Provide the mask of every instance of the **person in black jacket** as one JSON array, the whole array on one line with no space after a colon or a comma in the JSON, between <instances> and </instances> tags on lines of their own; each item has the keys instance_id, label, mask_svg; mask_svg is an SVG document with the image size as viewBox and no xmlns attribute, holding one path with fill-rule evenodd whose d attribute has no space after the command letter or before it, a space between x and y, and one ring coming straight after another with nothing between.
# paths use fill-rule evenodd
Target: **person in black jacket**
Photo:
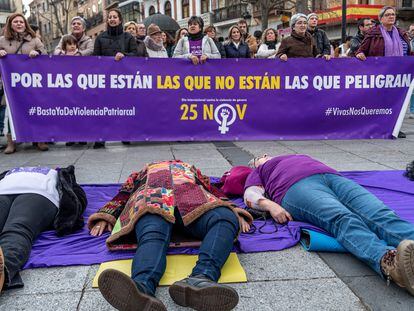
<instances>
[{"instance_id":1,"label":"person in black jacket","mask_svg":"<svg viewBox=\"0 0 414 311\"><path fill-rule=\"evenodd\" d=\"M117 9L113 8L108 11L107 18L107 30L99 35L98 36L95 41L93 55L104 56L114 56L117 62L126 56L137 56L137 41L130 33L124 32L123 25L123 18L121 12ZM99 141L94 144L93 149L105 148L105 141ZM129 144L129 142L122 142L125 144Z\"/></svg>"},{"instance_id":2,"label":"person in black jacket","mask_svg":"<svg viewBox=\"0 0 414 311\"><path fill-rule=\"evenodd\" d=\"M355 53L359 48L364 38L366 33L369 32L374 25L373 21L369 18L366 17L359 20L357 25L358 27L358 32L350 41L350 49L348 55L348 56L355 57Z\"/></svg>"},{"instance_id":3,"label":"person in black jacket","mask_svg":"<svg viewBox=\"0 0 414 311\"><path fill-rule=\"evenodd\" d=\"M324 57L328 61L331 57L331 52L330 43L328 38L325 32L317 27L318 23L318 15L315 13L311 13L307 16L308 24L308 31L313 37L315 41L317 49L317 53L318 53L317 57Z\"/></svg>"},{"instance_id":4,"label":"person in black jacket","mask_svg":"<svg viewBox=\"0 0 414 311\"><path fill-rule=\"evenodd\" d=\"M250 53L249 46L244 41L243 37L242 37L240 28L238 26L234 25L234 26L230 27L229 31L228 40L224 45L226 54L226 58L250 58Z\"/></svg>"},{"instance_id":5,"label":"person in black jacket","mask_svg":"<svg viewBox=\"0 0 414 311\"><path fill-rule=\"evenodd\" d=\"M4 288L22 287L23 283L19 271L29 258L33 242L40 233L47 230L55 229L58 236L69 234L83 227L84 223L83 214L87 204L87 199L84 190L77 184L73 165L67 168L59 169L51 169L47 167L18 167L0 174L0 291Z\"/></svg>"},{"instance_id":6,"label":"person in black jacket","mask_svg":"<svg viewBox=\"0 0 414 311\"><path fill-rule=\"evenodd\" d=\"M140 57L148 57L148 55L145 44L144 44L143 40L142 40L138 38L138 24L133 21L129 21L124 24L124 31L129 33L136 39L137 47L137 56Z\"/></svg>"},{"instance_id":7,"label":"person in black jacket","mask_svg":"<svg viewBox=\"0 0 414 311\"><path fill-rule=\"evenodd\" d=\"M216 37L217 33L216 29L214 25L209 25L209 26L205 28L204 33L211 38L214 42L219 52L220 52L221 58L226 58L226 54L225 49L222 43L218 41Z\"/></svg>"}]
</instances>

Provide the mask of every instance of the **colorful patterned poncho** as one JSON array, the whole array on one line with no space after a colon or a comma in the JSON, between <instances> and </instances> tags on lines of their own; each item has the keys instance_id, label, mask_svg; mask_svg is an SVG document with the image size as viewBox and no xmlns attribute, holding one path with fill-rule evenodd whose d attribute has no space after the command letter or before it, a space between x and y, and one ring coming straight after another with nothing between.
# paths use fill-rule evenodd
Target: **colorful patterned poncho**
<instances>
[{"instance_id":1,"label":"colorful patterned poncho","mask_svg":"<svg viewBox=\"0 0 414 311\"><path fill-rule=\"evenodd\" d=\"M243 217L249 222L253 221L251 215L244 210L239 208L226 198L222 194L218 189L211 185L208 177L201 174L200 170L189 164L178 160L150 163L142 170L131 174L116 196L96 213L89 217L88 225L91 229L97 221L104 220L114 226L111 236L106 241L109 250L126 249L132 249L137 247L134 228L139 218L147 213L158 214L170 222L175 223L174 211L177 207L185 226L191 223L208 211L220 206L224 206L233 210L238 217Z\"/></svg>"}]
</instances>

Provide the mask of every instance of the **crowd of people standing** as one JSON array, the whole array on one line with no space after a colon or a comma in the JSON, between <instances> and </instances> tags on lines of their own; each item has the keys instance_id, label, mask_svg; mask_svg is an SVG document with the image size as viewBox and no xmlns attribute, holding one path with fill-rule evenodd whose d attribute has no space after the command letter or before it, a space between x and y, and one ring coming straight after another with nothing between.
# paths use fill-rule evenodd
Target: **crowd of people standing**
<instances>
[{"instance_id":1,"label":"crowd of people standing","mask_svg":"<svg viewBox=\"0 0 414 311\"><path fill-rule=\"evenodd\" d=\"M379 11L378 22L368 18L363 18L357 23L358 31L354 37L350 37L341 45L334 49L325 31L318 27L318 15L314 13L308 15L297 13L290 18L291 35L283 38L279 38L278 31L271 27L262 32L258 31L251 35L246 21L242 20L230 27L226 40L218 36L214 25L205 26L202 17L194 16L188 20L188 28L182 28L178 30L174 39L156 24L151 24L147 27L142 23L131 21L125 22L120 11L115 8L109 9L106 16L106 30L93 39L86 34L86 22L80 15L71 19L71 34L64 35L53 52L54 55L87 56L93 55L114 57L117 62L125 57L176 58L189 59L194 65L205 63L207 59L232 58L266 58L286 61L290 58L312 58L319 57L329 60L333 57L355 57L363 61L370 56L407 56L414 55L414 23L406 31L396 26L396 8L386 6ZM10 54L26 54L32 58L46 53L43 43L22 14L16 13L9 16L0 41L0 58ZM6 133L7 141L4 153L9 154L16 152L16 144L12 140L5 110L6 100L3 95L0 106L0 133ZM36 147L43 152L49 149L47 143L35 142ZM410 106L410 118L414 118L414 99ZM106 142L96 142L93 148L103 148ZM68 147L76 143L67 142ZM406 137L401 132L399 137Z\"/></svg>"}]
</instances>

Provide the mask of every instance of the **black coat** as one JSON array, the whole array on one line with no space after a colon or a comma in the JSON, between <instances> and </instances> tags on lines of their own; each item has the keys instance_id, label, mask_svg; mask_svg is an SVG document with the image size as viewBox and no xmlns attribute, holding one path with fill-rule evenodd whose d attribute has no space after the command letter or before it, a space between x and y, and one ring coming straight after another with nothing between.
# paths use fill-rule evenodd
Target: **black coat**
<instances>
[{"instance_id":1,"label":"black coat","mask_svg":"<svg viewBox=\"0 0 414 311\"><path fill-rule=\"evenodd\" d=\"M107 30L98 36L95 41L93 55L104 56L115 56L119 52L127 56L137 56L137 42L135 38L130 34L126 32L123 32L117 35L111 35Z\"/></svg>"},{"instance_id":2,"label":"black coat","mask_svg":"<svg viewBox=\"0 0 414 311\"><path fill-rule=\"evenodd\" d=\"M314 32L309 30L309 32L313 37L315 41L318 55L330 55L331 53L330 43L326 33L323 29L315 28Z\"/></svg>"},{"instance_id":3,"label":"black coat","mask_svg":"<svg viewBox=\"0 0 414 311\"><path fill-rule=\"evenodd\" d=\"M226 58L250 58L250 53L249 46L244 42L240 42L239 46L237 49L236 46L231 42L224 46L226 55Z\"/></svg>"},{"instance_id":4,"label":"black coat","mask_svg":"<svg viewBox=\"0 0 414 311\"><path fill-rule=\"evenodd\" d=\"M140 39L136 39L137 45L137 56L140 57L148 57L148 54L145 43L141 40Z\"/></svg>"},{"instance_id":5,"label":"black coat","mask_svg":"<svg viewBox=\"0 0 414 311\"><path fill-rule=\"evenodd\" d=\"M54 220L54 228L58 236L67 235L84 227L84 221L83 214L86 208L88 202L84 191L76 181L75 174L75 169L73 165L68 166L70 167L59 169L58 173L57 189L59 194L59 208ZM4 178L8 171L6 171L0 174L0 180Z\"/></svg>"},{"instance_id":6,"label":"black coat","mask_svg":"<svg viewBox=\"0 0 414 311\"><path fill-rule=\"evenodd\" d=\"M221 56L221 58L226 58L226 52L224 46L220 41L214 40L213 40Z\"/></svg>"}]
</instances>

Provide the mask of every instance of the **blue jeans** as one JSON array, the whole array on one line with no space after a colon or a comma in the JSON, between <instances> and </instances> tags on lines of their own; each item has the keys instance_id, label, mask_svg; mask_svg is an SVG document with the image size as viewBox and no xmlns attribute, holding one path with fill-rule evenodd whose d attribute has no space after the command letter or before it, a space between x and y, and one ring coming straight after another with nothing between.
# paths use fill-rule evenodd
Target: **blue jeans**
<instances>
[{"instance_id":1,"label":"blue jeans","mask_svg":"<svg viewBox=\"0 0 414 311\"><path fill-rule=\"evenodd\" d=\"M290 187L282 201L282 205L292 216L295 220L308 222L326 230L336 238L347 250L366 263L373 269L382 276L380 265L381 258L388 250L395 249L403 239L414 239L414 226L410 223L401 219L379 199L355 182L341 176L333 174L316 174L301 180Z\"/></svg>"},{"instance_id":2,"label":"blue jeans","mask_svg":"<svg viewBox=\"0 0 414 311\"><path fill-rule=\"evenodd\" d=\"M239 223L237 218L233 211L226 207L218 207L207 212L185 228L178 212L175 213L176 221L174 225L166 221L165 219L158 215L148 213L139 219L135 227L138 246L137 250L133 259L131 276L139 288L148 294L153 296L166 267L166 256L172 232L173 226L176 226L197 238L202 239L202 243L200 247L198 260L190 275L203 275L216 282L217 282L221 274L221 269L228 257L232 249L234 240L237 236L239 229Z\"/></svg>"}]
</instances>

